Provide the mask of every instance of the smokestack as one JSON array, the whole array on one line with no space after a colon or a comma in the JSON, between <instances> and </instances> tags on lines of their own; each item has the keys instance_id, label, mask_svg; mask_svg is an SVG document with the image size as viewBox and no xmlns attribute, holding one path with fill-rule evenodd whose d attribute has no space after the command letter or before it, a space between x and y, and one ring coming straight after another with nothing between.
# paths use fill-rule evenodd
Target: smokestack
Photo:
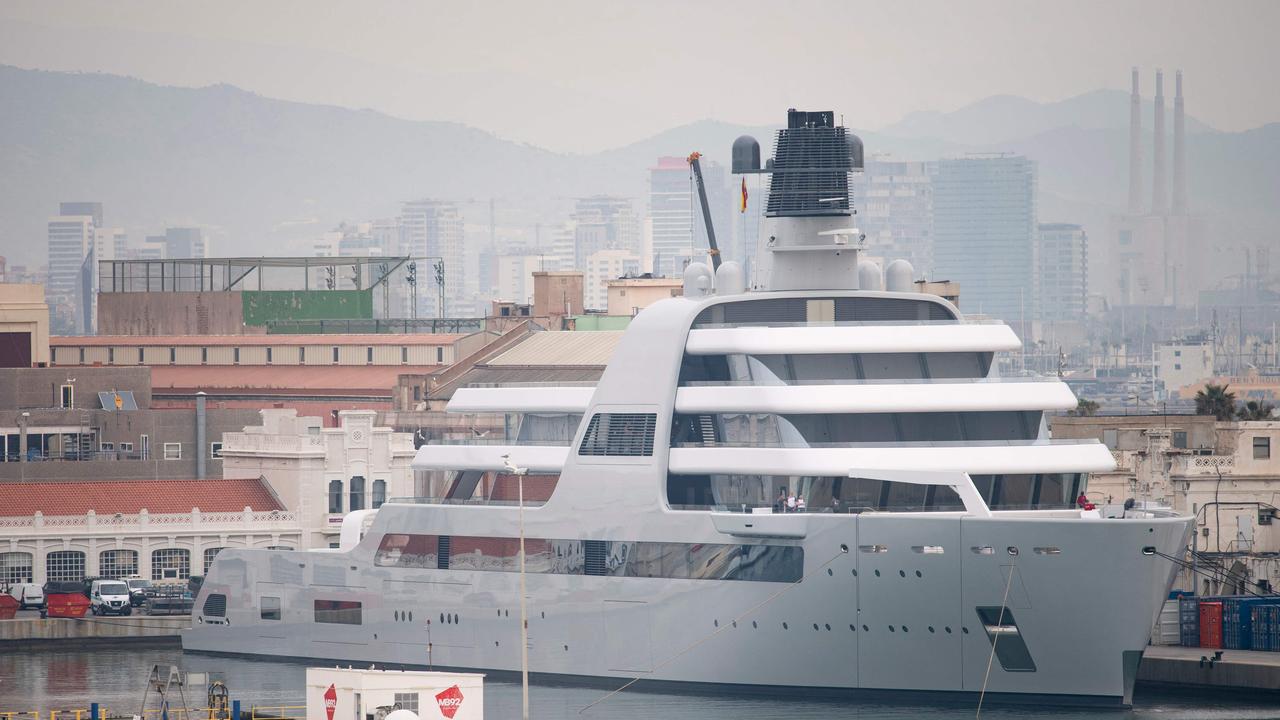
<instances>
[{"instance_id":1,"label":"smokestack","mask_svg":"<svg viewBox=\"0 0 1280 720\"><path fill-rule=\"evenodd\" d=\"M1163 215L1167 213L1168 205L1168 192L1166 182L1165 155L1163 72L1157 68L1156 75L1156 87L1153 130L1154 136L1153 159L1153 177L1151 211L1151 215Z\"/></svg>"},{"instance_id":2,"label":"smokestack","mask_svg":"<svg viewBox=\"0 0 1280 720\"><path fill-rule=\"evenodd\" d=\"M1185 149L1184 104L1182 86L1182 72L1178 69L1175 76L1174 122L1173 137L1173 179L1172 212L1176 215L1182 215L1187 213L1187 190Z\"/></svg>"},{"instance_id":3,"label":"smokestack","mask_svg":"<svg viewBox=\"0 0 1280 720\"><path fill-rule=\"evenodd\" d=\"M1132 86L1130 104L1129 170L1129 210L1131 214L1137 214L1141 212L1144 197L1141 143L1141 103L1139 87L1139 68L1133 67L1131 80Z\"/></svg>"}]
</instances>

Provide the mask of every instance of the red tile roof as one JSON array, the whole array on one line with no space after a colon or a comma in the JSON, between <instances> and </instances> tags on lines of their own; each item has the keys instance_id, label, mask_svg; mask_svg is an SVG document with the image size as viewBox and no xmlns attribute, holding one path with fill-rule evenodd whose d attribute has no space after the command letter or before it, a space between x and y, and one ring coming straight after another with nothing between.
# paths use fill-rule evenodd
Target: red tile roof
<instances>
[{"instance_id":1,"label":"red tile roof","mask_svg":"<svg viewBox=\"0 0 1280 720\"><path fill-rule=\"evenodd\" d=\"M226 390L253 391L257 394L290 396L341 395L377 396L390 398L401 374L429 373L440 370L446 366L240 366L152 366L152 394L167 395L174 391L204 391L211 395L225 394Z\"/></svg>"},{"instance_id":2,"label":"red tile roof","mask_svg":"<svg viewBox=\"0 0 1280 720\"><path fill-rule=\"evenodd\" d=\"M129 347L208 346L237 346L241 347L284 346L426 346L452 345L467 334L429 333L392 334L381 334L237 335L206 336L190 335L136 336L132 335L54 336L50 338L50 345L54 347L121 346Z\"/></svg>"},{"instance_id":3,"label":"red tile roof","mask_svg":"<svg viewBox=\"0 0 1280 720\"><path fill-rule=\"evenodd\" d=\"M242 511L247 506L256 511L284 510L283 505L262 479L217 479L197 480L118 480L96 481L57 480L34 482L0 482L0 515L10 517L29 516L40 510L45 516L66 515L83 515L92 509L97 515L134 514L145 508L150 513L189 513L194 507L206 512Z\"/></svg>"}]
</instances>

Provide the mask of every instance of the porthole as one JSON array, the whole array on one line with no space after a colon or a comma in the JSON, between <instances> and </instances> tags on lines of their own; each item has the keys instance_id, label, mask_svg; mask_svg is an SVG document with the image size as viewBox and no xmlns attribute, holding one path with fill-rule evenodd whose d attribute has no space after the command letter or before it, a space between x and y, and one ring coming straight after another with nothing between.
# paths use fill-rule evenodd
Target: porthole
<instances>
[{"instance_id":1,"label":"porthole","mask_svg":"<svg viewBox=\"0 0 1280 720\"><path fill-rule=\"evenodd\" d=\"M783 622L782 625L783 629L785 630L789 629L788 624L787 622Z\"/></svg>"},{"instance_id":2,"label":"porthole","mask_svg":"<svg viewBox=\"0 0 1280 720\"><path fill-rule=\"evenodd\" d=\"M829 568L828 567L827 572L829 576L833 576L833 569Z\"/></svg>"},{"instance_id":3,"label":"porthole","mask_svg":"<svg viewBox=\"0 0 1280 720\"><path fill-rule=\"evenodd\" d=\"M909 631L909 629L906 625L902 626L902 630L904 633L908 633Z\"/></svg>"},{"instance_id":4,"label":"porthole","mask_svg":"<svg viewBox=\"0 0 1280 720\"><path fill-rule=\"evenodd\" d=\"M849 552L849 548L847 544L841 544L840 547L841 553L847 553Z\"/></svg>"},{"instance_id":5,"label":"porthole","mask_svg":"<svg viewBox=\"0 0 1280 720\"><path fill-rule=\"evenodd\" d=\"M400 621L399 611L397 610L398 611L394 611L393 615L396 622Z\"/></svg>"},{"instance_id":6,"label":"porthole","mask_svg":"<svg viewBox=\"0 0 1280 720\"><path fill-rule=\"evenodd\" d=\"M856 632L856 628L855 625L851 624L850 623L849 628L852 632Z\"/></svg>"},{"instance_id":7,"label":"porthole","mask_svg":"<svg viewBox=\"0 0 1280 720\"><path fill-rule=\"evenodd\" d=\"M439 616L439 621L441 624L445 624L445 617L443 613L442 612Z\"/></svg>"},{"instance_id":8,"label":"porthole","mask_svg":"<svg viewBox=\"0 0 1280 720\"><path fill-rule=\"evenodd\" d=\"M408 615L408 621L411 622L413 621L413 612L409 610Z\"/></svg>"},{"instance_id":9,"label":"porthole","mask_svg":"<svg viewBox=\"0 0 1280 720\"><path fill-rule=\"evenodd\" d=\"M501 611L500 609L496 611L498 617L502 617L502 609Z\"/></svg>"},{"instance_id":10,"label":"porthole","mask_svg":"<svg viewBox=\"0 0 1280 720\"><path fill-rule=\"evenodd\" d=\"M716 620L713 620L713 626L718 628L719 627L718 623L718 619L714 619Z\"/></svg>"},{"instance_id":11,"label":"porthole","mask_svg":"<svg viewBox=\"0 0 1280 720\"><path fill-rule=\"evenodd\" d=\"M736 619L734 622L733 620L731 624L734 629L738 628L737 627L737 624Z\"/></svg>"},{"instance_id":12,"label":"porthole","mask_svg":"<svg viewBox=\"0 0 1280 720\"><path fill-rule=\"evenodd\" d=\"M905 578L905 571L901 570L899 570L899 573L900 577Z\"/></svg>"},{"instance_id":13,"label":"porthole","mask_svg":"<svg viewBox=\"0 0 1280 720\"><path fill-rule=\"evenodd\" d=\"M869 628L868 625L864 624L862 626L862 630L865 632L869 632Z\"/></svg>"},{"instance_id":14,"label":"porthole","mask_svg":"<svg viewBox=\"0 0 1280 720\"><path fill-rule=\"evenodd\" d=\"M829 632L831 631L831 627L830 624L824 624L825 630Z\"/></svg>"},{"instance_id":15,"label":"porthole","mask_svg":"<svg viewBox=\"0 0 1280 720\"><path fill-rule=\"evenodd\" d=\"M965 634L969 634L969 631L967 627L962 627L962 633Z\"/></svg>"},{"instance_id":16,"label":"porthole","mask_svg":"<svg viewBox=\"0 0 1280 720\"><path fill-rule=\"evenodd\" d=\"M568 646L566 645L563 646L564 651L568 652Z\"/></svg>"},{"instance_id":17,"label":"porthole","mask_svg":"<svg viewBox=\"0 0 1280 720\"><path fill-rule=\"evenodd\" d=\"M852 569L852 575L855 577L859 576L858 575L856 568L854 569Z\"/></svg>"},{"instance_id":18,"label":"porthole","mask_svg":"<svg viewBox=\"0 0 1280 720\"><path fill-rule=\"evenodd\" d=\"M922 578L922 573L920 570L916 570L915 573L916 577L918 578Z\"/></svg>"},{"instance_id":19,"label":"porthole","mask_svg":"<svg viewBox=\"0 0 1280 720\"><path fill-rule=\"evenodd\" d=\"M813 623L813 628L816 632L817 631L819 630L819 627L817 623Z\"/></svg>"},{"instance_id":20,"label":"porthole","mask_svg":"<svg viewBox=\"0 0 1280 720\"><path fill-rule=\"evenodd\" d=\"M499 641L495 641L495 647L499 646Z\"/></svg>"},{"instance_id":21,"label":"porthole","mask_svg":"<svg viewBox=\"0 0 1280 720\"><path fill-rule=\"evenodd\" d=\"M928 626L928 630L931 634L935 633L935 628L932 626Z\"/></svg>"},{"instance_id":22,"label":"porthole","mask_svg":"<svg viewBox=\"0 0 1280 720\"><path fill-rule=\"evenodd\" d=\"M541 611L540 613L541 619L545 619L545 611Z\"/></svg>"},{"instance_id":23,"label":"porthole","mask_svg":"<svg viewBox=\"0 0 1280 720\"><path fill-rule=\"evenodd\" d=\"M458 625L459 621L459 617L456 613L453 616L453 623Z\"/></svg>"},{"instance_id":24,"label":"porthole","mask_svg":"<svg viewBox=\"0 0 1280 720\"><path fill-rule=\"evenodd\" d=\"M896 632L895 626L891 625L888 626L890 632Z\"/></svg>"},{"instance_id":25,"label":"porthole","mask_svg":"<svg viewBox=\"0 0 1280 720\"><path fill-rule=\"evenodd\" d=\"M945 625L944 630L947 634L951 634L952 633L952 629L950 626L946 626Z\"/></svg>"},{"instance_id":26,"label":"porthole","mask_svg":"<svg viewBox=\"0 0 1280 720\"><path fill-rule=\"evenodd\" d=\"M758 625L757 621L752 621L752 628L754 629L758 629Z\"/></svg>"},{"instance_id":27,"label":"porthole","mask_svg":"<svg viewBox=\"0 0 1280 720\"><path fill-rule=\"evenodd\" d=\"M880 569L879 571L878 569L874 571L874 574L876 577L880 577L881 575Z\"/></svg>"}]
</instances>

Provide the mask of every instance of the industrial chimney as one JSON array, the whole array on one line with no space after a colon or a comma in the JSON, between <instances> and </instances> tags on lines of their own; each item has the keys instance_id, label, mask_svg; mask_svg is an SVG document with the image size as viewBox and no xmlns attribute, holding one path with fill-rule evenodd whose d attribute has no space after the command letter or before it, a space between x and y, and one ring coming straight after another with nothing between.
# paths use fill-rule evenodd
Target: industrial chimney
<instances>
[{"instance_id":1,"label":"industrial chimney","mask_svg":"<svg viewBox=\"0 0 1280 720\"><path fill-rule=\"evenodd\" d=\"M1130 102L1129 173L1129 210L1131 214L1140 214L1144 200L1141 143L1141 103L1139 87L1139 68L1133 67L1131 80L1132 86Z\"/></svg>"},{"instance_id":2,"label":"industrial chimney","mask_svg":"<svg viewBox=\"0 0 1280 720\"><path fill-rule=\"evenodd\" d=\"M1176 86L1174 104L1173 155L1173 178L1172 213L1176 215L1183 215L1187 213L1187 189L1185 147L1185 133L1184 104L1182 86L1182 71L1177 69L1175 79Z\"/></svg>"},{"instance_id":3,"label":"industrial chimney","mask_svg":"<svg viewBox=\"0 0 1280 720\"><path fill-rule=\"evenodd\" d=\"M1153 130L1154 134L1153 151L1153 177L1151 211L1151 215L1166 215L1168 210L1168 194L1165 164L1165 145L1163 75L1162 70L1156 69L1156 87Z\"/></svg>"}]
</instances>

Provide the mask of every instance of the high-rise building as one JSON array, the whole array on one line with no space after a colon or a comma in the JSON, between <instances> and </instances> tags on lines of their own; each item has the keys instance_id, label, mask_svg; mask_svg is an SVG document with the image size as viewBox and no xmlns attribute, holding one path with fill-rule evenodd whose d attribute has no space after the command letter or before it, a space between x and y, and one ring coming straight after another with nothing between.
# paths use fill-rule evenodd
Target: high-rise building
<instances>
[{"instance_id":1,"label":"high-rise building","mask_svg":"<svg viewBox=\"0 0 1280 720\"><path fill-rule=\"evenodd\" d=\"M1086 313L1088 290L1088 236L1080 225L1060 223L1039 224L1039 245L1037 249L1037 273L1039 317L1046 321L1079 321Z\"/></svg>"},{"instance_id":2,"label":"high-rise building","mask_svg":"<svg viewBox=\"0 0 1280 720\"><path fill-rule=\"evenodd\" d=\"M864 173L854 175L850 187L853 202L858 214L854 223L866 237L865 244L867 254L884 260L905 259L912 263L918 275L931 276L934 267L933 206L933 180L938 170L937 162L897 161L882 159L871 159L865 163Z\"/></svg>"},{"instance_id":3,"label":"high-rise building","mask_svg":"<svg viewBox=\"0 0 1280 720\"><path fill-rule=\"evenodd\" d=\"M60 203L59 216L86 216L91 217L96 228L104 226L103 215L103 204L100 202L89 202L82 201L78 202L64 202Z\"/></svg>"},{"instance_id":4,"label":"high-rise building","mask_svg":"<svg viewBox=\"0 0 1280 720\"><path fill-rule=\"evenodd\" d=\"M650 171L650 250L653 260L653 272L658 275L672 277L680 275L689 262L696 260L707 262L708 234L694 187L688 160L676 157L661 157ZM703 178L718 244L722 249L732 236L731 222L732 200L729 193L724 168L716 163L704 161L702 165Z\"/></svg>"},{"instance_id":5,"label":"high-rise building","mask_svg":"<svg viewBox=\"0 0 1280 720\"><path fill-rule=\"evenodd\" d=\"M96 238L95 216L91 214L79 215L61 215L49 218L47 229L48 275L45 290L51 316L51 331L55 334L68 334L84 332L84 319L81 284L83 265L93 246ZM86 203L63 203L63 209L93 210L86 207L70 207L90 205ZM101 218L101 205L95 203L98 207L96 217Z\"/></svg>"},{"instance_id":6,"label":"high-rise building","mask_svg":"<svg viewBox=\"0 0 1280 720\"><path fill-rule=\"evenodd\" d=\"M165 259L207 258L208 254L207 242L202 229L194 227L174 227L165 229Z\"/></svg>"},{"instance_id":7,"label":"high-rise building","mask_svg":"<svg viewBox=\"0 0 1280 720\"><path fill-rule=\"evenodd\" d=\"M1019 323L1035 318L1035 247L1037 228L1037 167L1035 161L1016 154L1001 153L940 160L933 193L935 278L958 282L964 290L967 312L984 314Z\"/></svg>"},{"instance_id":8,"label":"high-rise building","mask_svg":"<svg viewBox=\"0 0 1280 720\"><path fill-rule=\"evenodd\" d=\"M602 250L621 250L637 254L640 249L640 223L629 198L610 196L593 196L577 200L573 216L574 248L573 269L583 269L588 257Z\"/></svg>"},{"instance_id":9,"label":"high-rise building","mask_svg":"<svg viewBox=\"0 0 1280 720\"><path fill-rule=\"evenodd\" d=\"M418 269L418 317L449 315L451 303L460 303L465 293L464 272L465 233L463 219L456 202L425 199L403 203L400 219L400 254L415 257ZM442 295L445 299L446 307L440 309L438 298ZM437 271L437 262L443 262L442 267Z\"/></svg>"}]
</instances>

